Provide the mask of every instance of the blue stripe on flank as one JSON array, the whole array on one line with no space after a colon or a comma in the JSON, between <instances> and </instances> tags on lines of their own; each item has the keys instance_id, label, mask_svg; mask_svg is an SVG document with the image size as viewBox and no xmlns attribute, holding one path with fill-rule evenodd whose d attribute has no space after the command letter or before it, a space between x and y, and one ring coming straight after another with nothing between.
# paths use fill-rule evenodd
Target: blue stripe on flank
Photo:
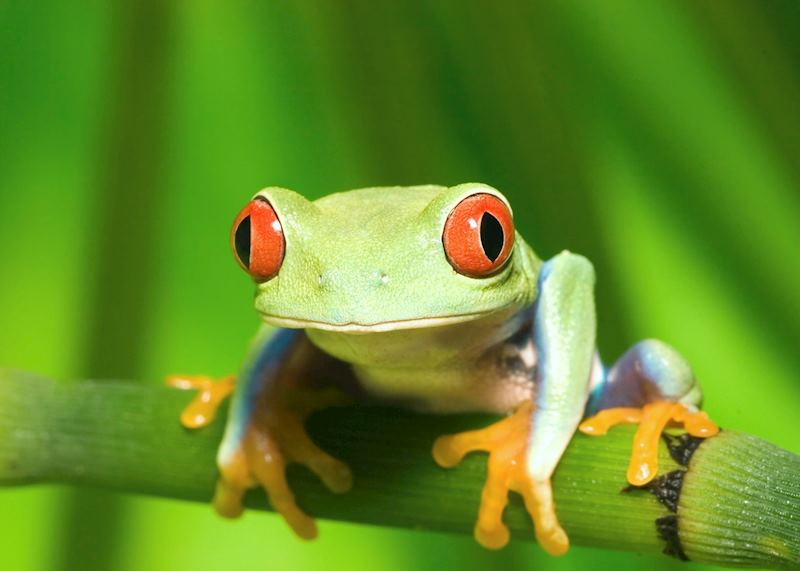
<instances>
[{"instance_id":1,"label":"blue stripe on flank","mask_svg":"<svg viewBox=\"0 0 800 571\"><path fill-rule=\"evenodd\" d=\"M237 388L232 402L225 433L219 454L221 461L235 452L244 436L246 428L250 422L259 393L268 385L277 378L277 374L294 348L303 330L287 329L277 329L259 349L254 359L248 359L241 370L237 380Z\"/></svg>"},{"instance_id":2,"label":"blue stripe on flank","mask_svg":"<svg viewBox=\"0 0 800 571\"><path fill-rule=\"evenodd\" d=\"M551 271L553 262L548 260L541 267L537 282L537 296L534 302L532 311L534 316L533 327L534 344L536 352L536 362L535 385L538 387L545 377L545 373L547 366L546 354L545 327L544 322L540 320L539 307L544 289L544 283ZM536 394L537 406L540 392L537 387Z\"/></svg>"},{"instance_id":3,"label":"blue stripe on flank","mask_svg":"<svg viewBox=\"0 0 800 571\"><path fill-rule=\"evenodd\" d=\"M609 368L604 365L601 360L600 366L601 368L602 381L591 391L584 414L584 418L588 418L595 415L599 410L599 405L600 399L607 385L608 379Z\"/></svg>"}]
</instances>

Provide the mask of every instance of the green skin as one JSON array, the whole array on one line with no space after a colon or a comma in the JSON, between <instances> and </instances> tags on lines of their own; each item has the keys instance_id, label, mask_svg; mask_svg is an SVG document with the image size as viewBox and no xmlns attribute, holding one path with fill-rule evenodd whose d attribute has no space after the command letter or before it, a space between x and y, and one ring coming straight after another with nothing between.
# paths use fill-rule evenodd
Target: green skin
<instances>
[{"instance_id":1,"label":"green skin","mask_svg":"<svg viewBox=\"0 0 800 571\"><path fill-rule=\"evenodd\" d=\"M288 361L297 351L275 347L276 332L302 328L317 354L325 353L351 365L362 390L379 399L401 402L420 410L445 413L472 411L510 413L525 400L535 400L527 457L528 474L549 493L549 478L583 416L600 408L634 405L664 397L696 406L701 395L689 367L676 351L657 341L641 342L606 373L595 351L594 271L589 260L564 251L544 265L517 232L511 256L500 271L488 277L469 277L453 270L442 244L443 227L451 211L461 200L476 193L488 193L506 201L502 194L487 185L471 183L452 187L427 186L362 189L330 195L313 202L283 188L267 188L257 194L270 202L282 225L286 246L284 259L277 276L257 285L255 307L266 322L239 377L226 432L218 457L223 478L257 409L253 400L269 384L281 382L281 375L267 369L265 355Z\"/></svg>"},{"instance_id":2,"label":"green skin","mask_svg":"<svg viewBox=\"0 0 800 571\"><path fill-rule=\"evenodd\" d=\"M442 248L441 233L448 214L459 201L479 190L504 198L496 190L476 185L463 185L450 189L432 186L395 189L375 188L335 194L311 203L294 192L271 188L259 193L278 209L288 248L280 271L275 278L258 285L255 307L269 324L305 329L310 340L323 351L355 366L362 385L373 395L414 399L418 408L441 411L483 410L506 412L518 403L492 406L484 394L475 394L471 402L456 407L475 380L476 363L489 347L501 340L494 330L522 308L531 305L536 295L536 277L541 263L518 234L514 251L502 271L490 277L476 279L459 274L451 267Z\"/></svg>"}]
</instances>

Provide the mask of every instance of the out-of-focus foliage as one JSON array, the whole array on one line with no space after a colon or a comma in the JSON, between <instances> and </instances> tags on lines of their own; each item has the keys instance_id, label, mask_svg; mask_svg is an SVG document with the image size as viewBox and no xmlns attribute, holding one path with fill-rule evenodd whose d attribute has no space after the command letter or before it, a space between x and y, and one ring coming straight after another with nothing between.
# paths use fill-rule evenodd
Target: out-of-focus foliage
<instances>
[{"instance_id":1,"label":"out-of-focus foliage","mask_svg":"<svg viewBox=\"0 0 800 571\"><path fill-rule=\"evenodd\" d=\"M674 2L330 2L190 3L171 0L79 4L12 0L0 5L0 362L61 377L112 376L158 381L170 372L233 372L256 325L248 279L230 259L227 242L230 220L253 191L267 185L283 185L313 196L361 186L486 181L509 195L520 230L544 258L568 248L591 257L597 267L600 349L610 361L638 338L656 335L688 355L705 387L707 408L721 424L753 433L800 452L796 426L800 397L800 191L800 52L800 4L758 0ZM218 520L207 506L38 487L0 492L1 569L161 569L282 568L477 569L489 567L553 569L678 567L670 560L575 548L564 558L552 560L531 544L516 544L497 554L483 551L466 538L322 523L320 541L302 545L274 516L251 514L235 525Z\"/></svg>"}]
</instances>

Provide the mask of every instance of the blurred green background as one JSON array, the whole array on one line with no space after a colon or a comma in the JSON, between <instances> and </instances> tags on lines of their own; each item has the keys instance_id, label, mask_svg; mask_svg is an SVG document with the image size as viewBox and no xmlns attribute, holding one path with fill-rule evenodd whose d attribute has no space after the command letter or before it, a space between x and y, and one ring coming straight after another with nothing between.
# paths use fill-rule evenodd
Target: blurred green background
<instances>
[{"instance_id":1,"label":"blurred green background","mask_svg":"<svg viewBox=\"0 0 800 571\"><path fill-rule=\"evenodd\" d=\"M515 208L516 224L542 257L570 248L593 259L598 273L599 343L609 361L640 337L659 336L688 355L705 387L707 410L724 426L754 433L800 453L797 423L800 406L800 191L800 3L747 1L599 2L371 2L331 1L197 3L157 0L109 3L6 0L0 11L0 366L30 369L60 378L119 377L158 383L170 372L226 374L235 370L258 321L251 307L252 285L228 254L228 233L232 218L253 192L266 185L285 185L311 197L362 186L485 181L506 192ZM679 568L675 560L574 548L565 558L551 559L532 544L516 543L497 553L482 551L471 539L322 522L320 539L311 545L295 540L276 516L252 513L234 525L217 519L208 506L49 487L0 491L0 569L36 570L285 568L480 569Z\"/></svg>"}]
</instances>

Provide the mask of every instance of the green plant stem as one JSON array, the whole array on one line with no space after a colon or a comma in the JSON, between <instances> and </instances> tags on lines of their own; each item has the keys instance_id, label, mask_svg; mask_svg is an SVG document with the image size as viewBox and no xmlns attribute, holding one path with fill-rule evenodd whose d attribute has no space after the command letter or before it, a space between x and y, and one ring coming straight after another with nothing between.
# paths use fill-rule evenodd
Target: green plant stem
<instances>
[{"instance_id":1,"label":"green plant stem","mask_svg":"<svg viewBox=\"0 0 800 571\"><path fill-rule=\"evenodd\" d=\"M701 443L685 468L675 461L663 443L660 452L660 474L677 474L684 487L671 494L676 478L668 478L650 489L628 489L624 476L631 449L633 427L618 427L604 437L575 436L562 460L553 481L558 514L573 544L650 553L669 551L674 555L717 564L779 568L800 565L800 458L751 436L728 431ZM223 419L194 432L181 428L177 416L193 394L168 388L127 382L87 381L60 383L21 372L0 371L0 485L56 482L205 502L210 500L216 477L214 454L222 433ZM485 476L485 455L473 454L453 470L437 468L429 453L435 436L486 425L491 419L485 416L430 416L377 407L350 407L327 410L312 417L307 425L314 439L326 450L353 466L356 482L353 491L342 495L330 494L306 469L293 465L289 470L290 482L300 505L313 516L379 525L465 533L471 533ZM516 538L533 538L532 527L520 500L513 496L504 518ZM249 507L269 509L262 493L254 489L245 500Z\"/></svg>"}]
</instances>

